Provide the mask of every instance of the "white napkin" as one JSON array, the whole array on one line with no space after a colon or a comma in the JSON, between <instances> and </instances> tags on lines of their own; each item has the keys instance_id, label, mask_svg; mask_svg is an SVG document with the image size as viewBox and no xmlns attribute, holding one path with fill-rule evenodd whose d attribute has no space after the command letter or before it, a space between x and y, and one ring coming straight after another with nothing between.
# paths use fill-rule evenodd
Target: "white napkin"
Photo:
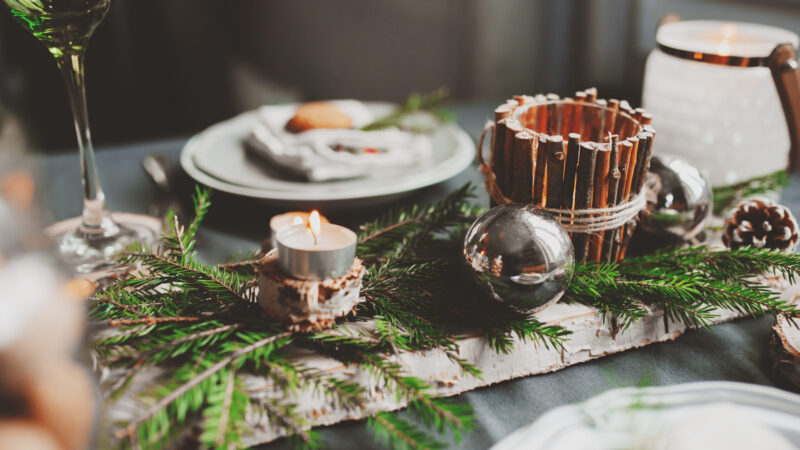
<instances>
[{"instance_id":1,"label":"white napkin","mask_svg":"<svg viewBox=\"0 0 800 450\"><path fill-rule=\"evenodd\" d=\"M252 130L246 144L250 150L273 166L310 181L322 181L370 176L385 172L416 165L424 165L430 162L432 151L432 144L429 136L393 129L366 132L358 129L374 120L373 114L363 103L353 100L339 100L330 102L352 118L354 129L315 129L295 134L285 130L285 124L294 114L296 105L263 106L259 111L260 121ZM345 150L335 150L342 147L355 149L356 153ZM372 151L363 154L357 151L366 148Z\"/></svg>"}]
</instances>

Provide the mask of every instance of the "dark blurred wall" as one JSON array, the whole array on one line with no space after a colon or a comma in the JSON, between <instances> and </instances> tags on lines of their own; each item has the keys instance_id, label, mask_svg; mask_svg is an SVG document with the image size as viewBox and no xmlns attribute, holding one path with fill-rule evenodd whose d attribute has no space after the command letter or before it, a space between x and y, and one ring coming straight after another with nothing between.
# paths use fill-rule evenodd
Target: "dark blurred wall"
<instances>
[{"instance_id":1,"label":"dark blurred wall","mask_svg":"<svg viewBox=\"0 0 800 450\"><path fill-rule=\"evenodd\" d=\"M449 87L454 101L481 101L488 105L514 95L553 92L563 95L594 85L603 97L615 97L639 104L645 58L653 47L656 24L665 13L676 12L686 18L713 18L768 23L800 32L800 0L432 0L112 0L111 12L90 43L87 67L88 94L93 133L98 145L190 135L215 122L265 103L346 97L374 100L400 101L412 92L426 92L444 86ZM5 7L0 7L0 109L13 109L26 127L34 149L74 149L74 139L64 86L46 50L11 19Z\"/></svg>"},{"instance_id":2,"label":"dark blurred wall","mask_svg":"<svg viewBox=\"0 0 800 450\"><path fill-rule=\"evenodd\" d=\"M113 0L111 10L89 43L86 70L88 99L93 136L98 145L189 133L230 115L233 111L227 67L229 36L224 2L188 0ZM0 67L3 102L19 116L25 124L34 148L51 149L73 148L75 140L65 88L54 62L45 48L15 22L3 5L0 12Z\"/></svg>"}]
</instances>

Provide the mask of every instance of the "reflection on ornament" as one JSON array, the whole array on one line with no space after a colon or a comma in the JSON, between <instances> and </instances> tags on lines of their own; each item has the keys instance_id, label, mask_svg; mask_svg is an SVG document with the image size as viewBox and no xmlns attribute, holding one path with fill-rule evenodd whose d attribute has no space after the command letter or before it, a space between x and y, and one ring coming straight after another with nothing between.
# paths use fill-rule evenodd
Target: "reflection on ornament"
<instances>
[{"instance_id":1,"label":"reflection on ornament","mask_svg":"<svg viewBox=\"0 0 800 450\"><path fill-rule=\"evenodd\" d=\"M708 180L699 170L682 159L669 155L654 155L651 160L651 167L645 184L649 188L647 194L647 213L642 214L640 228L656 235L688 241L695 237L702 229L712 212L712 192Z\"/></svg>"},{"instance_id":2,"label":"reflection on ornament","mask_svg":"<svg viewBox=\"0 0 800 450\"><path fill-rule=\"evenodd\" d=\"M477 283L494 298L518 309L529 311L537 311L558 300L564 292L573 274L574 256L572 244L568 235L552 216L530 205L518 204L507 204L493 208L476 220L466 233L463 248L464 261Z\"/></svg>"}]
</instances>

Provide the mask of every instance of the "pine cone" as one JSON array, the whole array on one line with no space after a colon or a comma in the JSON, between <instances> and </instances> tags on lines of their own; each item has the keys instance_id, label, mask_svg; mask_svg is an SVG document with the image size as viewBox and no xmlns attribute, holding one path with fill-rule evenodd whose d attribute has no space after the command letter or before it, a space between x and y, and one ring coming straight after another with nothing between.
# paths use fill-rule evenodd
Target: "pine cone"
<instances>
[{"instance_id":1,"label":"pine cone","mask_svg":"<svg viewBox=\"0 0 800 450\"><path fill-rule=\"evenodd\" d=\"M791 211L782 205L778 205L768 200L759 198L746 200L731 212L726 219L723 242L727 248L736 249L747 246L793 251L798 243L798 225Z\"/></svg>"}]
</instances>

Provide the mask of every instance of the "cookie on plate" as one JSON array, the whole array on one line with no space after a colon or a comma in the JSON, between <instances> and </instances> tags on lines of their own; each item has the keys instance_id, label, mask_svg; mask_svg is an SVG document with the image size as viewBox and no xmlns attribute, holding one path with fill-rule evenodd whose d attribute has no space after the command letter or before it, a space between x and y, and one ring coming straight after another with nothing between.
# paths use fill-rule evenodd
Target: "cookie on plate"
<instances>
[{"instance_id":1,"label":"cookie on plate","mask_svg":"<svg viewBox=\"0 0 800 450\"><path fill-rule=\"evenodd\" d=\"M346 114L341 111L332 104L327 102L309 102L298 107L293 117L287 122L286 127L290 132L297 133L313 129L323 128L326 129L335 129L350 128L352 125L352 119Z\"/></svg>"}]
</instances>

